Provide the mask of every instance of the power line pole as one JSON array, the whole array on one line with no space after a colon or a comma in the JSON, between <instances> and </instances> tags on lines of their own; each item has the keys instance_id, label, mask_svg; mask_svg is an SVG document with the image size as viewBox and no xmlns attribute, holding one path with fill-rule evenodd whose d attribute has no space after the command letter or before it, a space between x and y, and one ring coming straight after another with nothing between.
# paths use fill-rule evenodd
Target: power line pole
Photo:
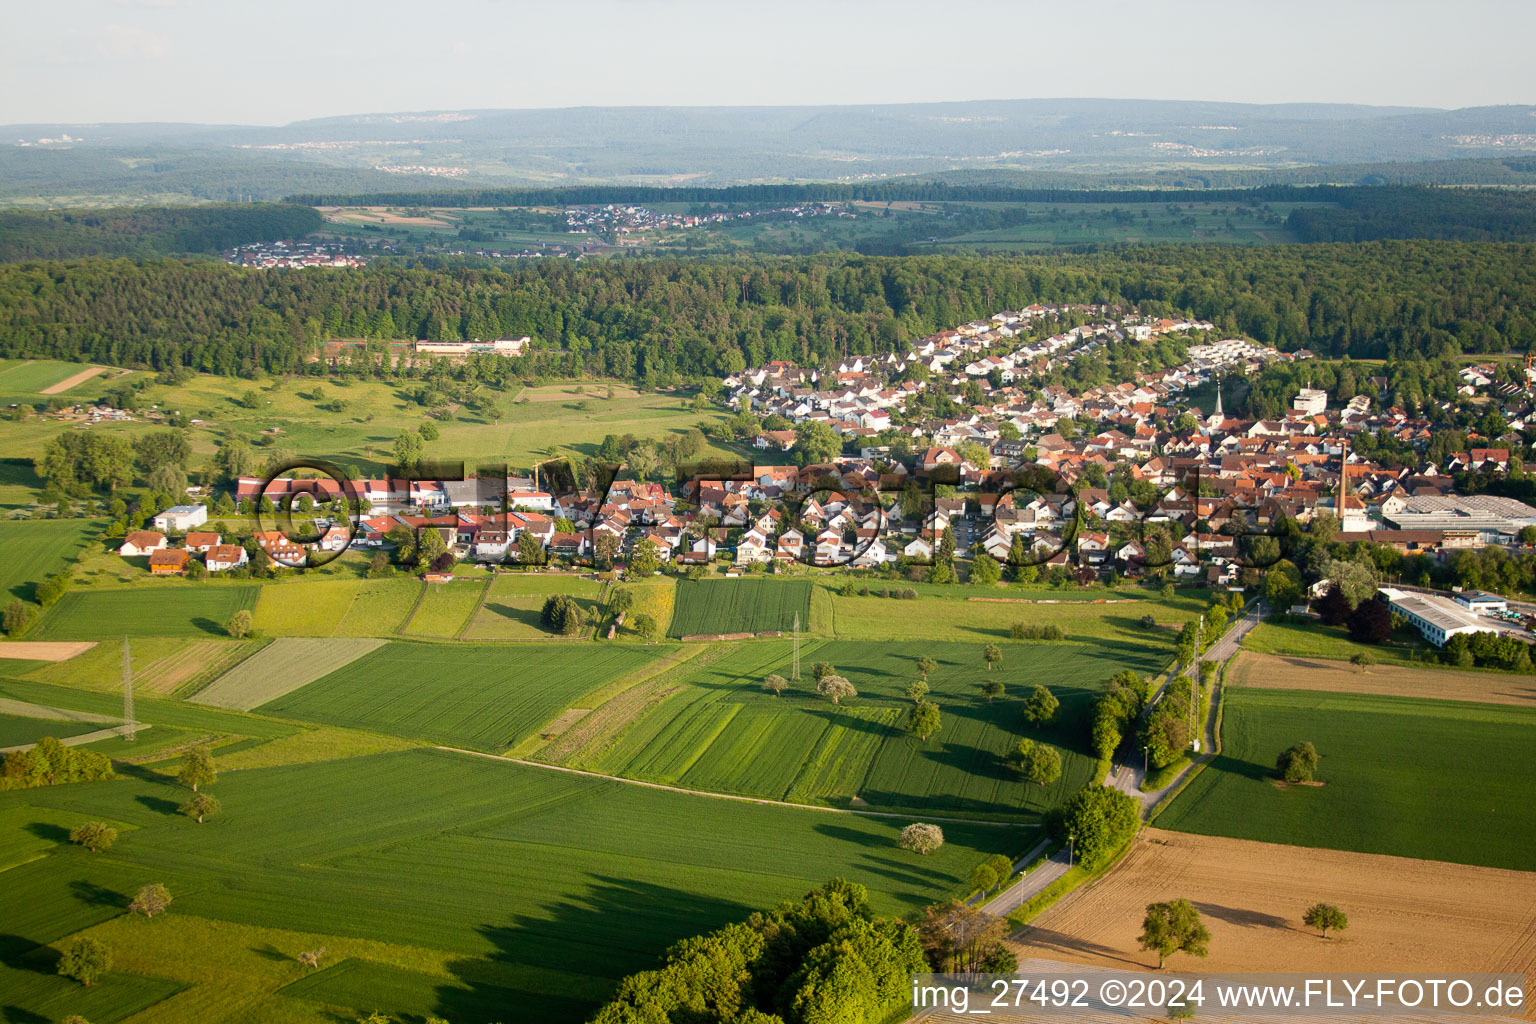
<instances>
[{"instance_id":1,"label":"power line pole","mask_svg":"<svg viewBox=\"0 0 1536 1024\"><path fill-rule=\"evenodd\" d=\"M123 717L126 728L123 738L132 743L136 737L136 729L132 683L131 649L128 637L123 636L121 660L123 695Z\"/></svg>"},{"instance_id":2,"label":"power line pole","mask_svg":"<svg viewBox=\"0 0 1536 1024\"><path fill-rule=\"evenodd\" d=\"M800 619L798 612L796 612L793 624L792 680L796 681L800 680L800 643L799 639Z\"/></svg>"}]
</instances>

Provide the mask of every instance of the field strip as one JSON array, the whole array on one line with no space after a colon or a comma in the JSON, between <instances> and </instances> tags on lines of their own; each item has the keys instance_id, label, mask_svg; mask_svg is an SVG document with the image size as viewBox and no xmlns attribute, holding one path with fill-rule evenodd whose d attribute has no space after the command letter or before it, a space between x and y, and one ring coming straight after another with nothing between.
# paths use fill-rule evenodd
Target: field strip
<instances>
[{"instance_id":1,"label":"field strip","mask_svg":"<svg viewBox=\"0 0 1536 1024\"><path fill-rule=\"evenodd\" d=\"M8 698L0 697L0 713L32 718L60 720L65 721L105 723L121 723L121 718L59 708Z\"/></svg>"},{"instance_id":2,"label":"field strip","mask_svg":"<svg viewBox=\"0 0 1536 1024\"><path fill-rule=\"evenodd\" d=\"M40 391L41 395L52 395L64 392L106 371L106 367L92 367L69 377Z\"/></svg>"},{"instance_id":3,"label":"field strip","mask_svg":"<svg viewBox=\"0 0 1536 1024\"><path fill-rule=\"evenodd\" d=\"M932 815L919 815L837 808L697 790L657 783L648 782L578 769L446 746L437 746L440 750L530 767L573 774L625 784L696 796L762 805L829 813L912 821L917 817L936 822L946 822L1007 828L1041 828L1041 824L991 821L967 818Z\"/></svg>"},{"instance_id":4,"label":"field strip","mask_svg":"<svg viewBox=\"0 0 1536 1024\"><path fill-rule=\"evenodd\" d=\"M495 579L487 579L481 590L481 594L474 608L454 636L454 640L463 640L468 631L485 605Z\"/></svg>"},{"instance_id":5,"label":"field strip","mask_svg":"<svg viewBox=\"0 0 1536 1024\"><path fill-rule=\"evenodd\" d=\"M1344 662L1240 651L1229 669L1228 684L1241 688L1318 691L1462 701L1536 707L1536 681L1531 676L1459 669L1386 665L1371 666L1365 671Z\"/></svg>"},{"instance_id":6,"label":"field strip","mask_svg":"<svg viewBox=\"0 0 1536 1024\"><path fill-rule=\"evenodd\" d=\"M681 646L658 661L610 683L583 698L583 703L595 704L594 710L580 719L538 752L553 762L563 763L595 746L606 746L659 698L658 692L676 674L702 668L723 655L729 647L695 645L690 647Z\"/></svg>"},{"instance_id":7,"label":"field strip","mask_svg":"<svg viewBox=\"0 0 1536 1024\"><path fill-rule=\"evenodd\" d=\"M55 642L35 641L0 644L0 659L14 659L53 662L68 660L95 646L96 641L66 642Z\"/></svg>"},{"instance_id":8,"label":"field strip","mask_svg":"<svg viewBox=\"0 0 1536 1024\"><path fill-rule=\"evenodd\" d=\"M341 668L383 645L386 641L379 638L306 638L290 637L278 639L254 655L238 664L191 698L188 702L242 711L247 711L283 696Z\"/></svg>"}]
</instances>

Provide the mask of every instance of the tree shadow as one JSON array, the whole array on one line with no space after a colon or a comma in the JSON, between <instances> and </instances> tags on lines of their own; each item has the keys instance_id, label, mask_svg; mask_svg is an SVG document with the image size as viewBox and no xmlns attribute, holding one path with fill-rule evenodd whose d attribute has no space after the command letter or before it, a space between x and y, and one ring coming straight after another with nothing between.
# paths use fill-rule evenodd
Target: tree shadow
<instances>
[{"instance_id":1,"label":"tree shadow","mask_svg":"<svg viewBox=\"0 0 1536 1024\"><path fill-rule=\"evenodd\" d=\"M1299 930L1290 922L1276 915L1195 901L1193 905L1203 915L1231 924L1243 927L1256 927L1273 928L1291 931Z\"/></svg>"},{"instance_id":2,"label":"tree shadow","mask_svg":"<svg viewBox=\"0 0 1536 1024\"><path fill-rule=\"evenodd\" d=\"M269 943L249 947L250 951L266 960L274 962L293 962L294 958L277 949Z\"/></svg>"},{"instance_id":3,"label":"tree shadow","mask_svg":"<svg viewBox=\"0 0 1536 1024\"><path fill-rule=\"evenodd\" d=\"M159 797L147 795L140 795L135 797L136 801L149 810L168 815L178 813L179 804L174 801Z\"/></svg>"},{"instance_id":4,"label":"tree shadow","mask_svg":"<svg viewBox=\"0 0 1536 1024\"><path fill-rule=\"evenodd\" d=\"M42 822L33 822L25 826L26 831L36 837L50 842L61 843L68 841L70 830L58 825Z\"/></svg>"},{"instance_id":5,"label":"tree shadow","mask_svg":"<svg viewBox=\"0 0 1536 1024\"><path fill-rule=\"evenodd\" d=\"M191 625L202 632L221 637L229 636L223 625L208 618L199 616L191 619Z\"/></svg>"},{"instance_id":6,"label":"tree shadow","mask_svg":"<svg viewBox=\"0 0 1536 1024\"><path fill-rule=\"evenodd\" d=\"M126 909L130 901L127 895L93 882L78 879L69 882L69 889L72 896L78 901L92 907L107 907L119 909Z\"/></svg>"},{"instance_id":7,"label":"tree shadow","mask_svg":"<svg viewBox=\"0 0 1536 1024\"><path fill-rule=\"evenodd\" d=\"M1027 945L1061 953L1094 956L1139 968L1146 969L1148 964L1126 957L1117 949L1060 932L1032 925L1027 927L1021 939Z\"/></svg>"},{"instance_id":8,"label":"tree shadow","mask_svg":"<svg viewBox=\"0 0 1536 1024\"><path fill-rule=\"evenodd\" d=\"M478 931L496 950L486 957L450 961L447 966L458 981L437 986L432 1013L450 1020L483 1021L505 1019L511 1006L520 1020L575 1021L587 1019L624 975L657 967L661 955L676 941L746 919L753 909L732 901L629 878L594 876L583 894L546 905L536 914L516 915L506 924L479 926ZM519 979L540 970L576 973L584 999L518 985ZM625 937L603 948L601 956L594 959L593 936Z\"/></svg>"},{"instance_id":9,"label":"tree shadow","mask_svg":"<svg viewBox=\"0 0 1536 1024\"><path fill-rule=\"evenodd\" d=\"M50 1019L38 1014L13 1005L0 1007L0 1019L9 1024L51 1024Z\"/></svg>"}]
</instances>

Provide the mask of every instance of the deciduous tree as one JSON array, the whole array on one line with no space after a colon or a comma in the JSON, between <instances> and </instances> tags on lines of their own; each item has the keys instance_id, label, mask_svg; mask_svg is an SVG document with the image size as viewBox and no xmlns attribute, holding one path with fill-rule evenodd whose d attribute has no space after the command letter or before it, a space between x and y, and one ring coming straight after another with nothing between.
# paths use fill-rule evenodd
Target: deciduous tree
<instances>
[{"instance_id":1,"label":"deciduous tree","mask_svg":"<svg viewBox=\"0 0 1536 1024\"><path fill-rule=\"evenodd\" d=\"M1156 952L1159 957L1158 969L1164 966L1168 957L1180 951L1201 958L1208 956L1210 935L1198 912L1187 899L1148 904L1139 942L1141 949Z\"/></svg>"},{"instance_id":2,"label":"deciduous tree","mask_svg":"<svg viewBox=\"0 0 1536 1024\"><path fill-rule=\"evenodd\" d=\"M944 835L940 826L929 823L912 823L903 828L898 839L898 847L926 856L943 845Z\"/></svg>"}]
</instances>

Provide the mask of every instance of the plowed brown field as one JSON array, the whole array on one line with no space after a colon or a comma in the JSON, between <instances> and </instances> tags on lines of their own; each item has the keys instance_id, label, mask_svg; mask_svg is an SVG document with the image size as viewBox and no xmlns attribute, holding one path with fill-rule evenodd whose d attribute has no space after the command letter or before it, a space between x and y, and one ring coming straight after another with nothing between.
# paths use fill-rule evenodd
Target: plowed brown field
<instances>
[{"instance_id":1,"label":"plowed brown field","mask_svg":"<svg viewBox=\"0 0 1536 1024\"><path fill-rule=\"evenodd\" d=\"M1364 672L1344 662L1262 654L1245 651L1239 653L1227 672L1226 680L1229 685L1265 688L1341 692L1536 706L1536 677L1490 672L1375 665Z\"/></svg>"},{"instance_id":2,"label":"plowed brown field","mask_svg":"<svg viewBox=\"0 0 1536 1024\"><path fill-rule=\"evenodd\" d=\"M1175 955L1169 968L1205 972L1515 972L1536 975L1536 874L1411 859L1297 847L1146 829L1128 858L1094 883L1067 896L1015 937L1021 957L1077 962L1105 967L1153 969L1157 958L1138 949L1137 939L1147 903L1184 897L1196 905L1211 933L1210 954L1204 961ZM1318 900L1336 904L1348 913L1349 929L1325 941L1300 923L1305 908Z\"/></svg>"}]
</instances>

